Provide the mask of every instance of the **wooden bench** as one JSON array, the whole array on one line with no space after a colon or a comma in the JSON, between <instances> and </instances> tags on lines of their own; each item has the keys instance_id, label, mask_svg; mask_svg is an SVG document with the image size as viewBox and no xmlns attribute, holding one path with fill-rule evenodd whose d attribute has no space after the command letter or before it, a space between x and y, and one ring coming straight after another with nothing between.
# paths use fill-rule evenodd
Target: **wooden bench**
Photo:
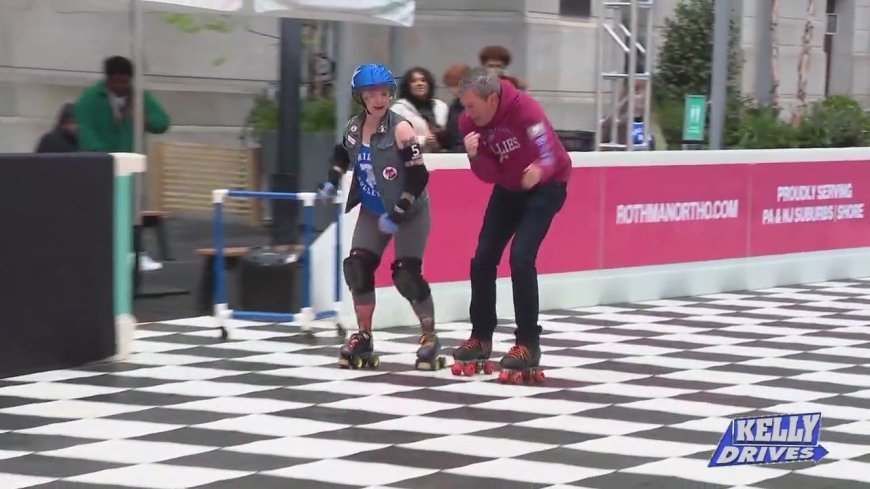
<instances>
[{"instance_id":1,"label":"wooden bench","mask_svg":"<svg viewBox=\"0 0 870 489\"><path fill-rule=\"evenodd\" d=\"M224 247L223 254L225 258L240 258L250 251L254 247L238 246L233 247ZM275 246L268 246L269 249L277 251L297 251L301 252L304 247L300 245L279 245ZM215 248L211 247L206 248L200 248L196 249L196 254L203 257L214 257L216 253Z\"/></svg>"},{"instance_id":2,"label":"wooden bench","mask_svg":"<svg viewBox=\"0 0 870 489\"><path fill-rule=\"evenodd\" d=\"M168 217L169 213L164 211L154 210L148 210L140 212L140 214L143 219L160 219Z\"/></svg>"},{"instance_id":3,"label":"wooden bench","mask_svg":"<svg viewBox=\"0 0 870 489\"><path fill-rule=\"evenodd\" d=\"M252 247L245 247L225 247L223 250L224 257L228 259L237 259L249 252ZM203 257L214 257L216 253L216 248L197 248L196 254Z\"/></svg>"}]
</instances>

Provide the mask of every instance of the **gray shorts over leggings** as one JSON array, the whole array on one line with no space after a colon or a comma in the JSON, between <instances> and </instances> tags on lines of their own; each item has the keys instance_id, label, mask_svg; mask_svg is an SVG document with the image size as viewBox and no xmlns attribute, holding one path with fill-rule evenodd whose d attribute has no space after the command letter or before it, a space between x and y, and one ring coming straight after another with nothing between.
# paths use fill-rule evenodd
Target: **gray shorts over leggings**
<instances>
[{"instance_id":1,"label":"gray shorts over leggings","mask_svg":"<svg viewBox=\"0 0 870 489\"><path fill-rule=\"evenodd\" d=\"M404 263L403 267L410 266L413 274L419 274L430 230L431 222L430 208L427 200L412 216L400 224L396 233L392 236L381 232L378 226L379 216L361 208L352 239L352 249L361 249L373 254L380 260L391 239L395 239L395 253L396 261L408 260L413 263ZM353 293L354 306L360 330L370 331L375 302L375 292ZM427 293L425 298L412 296L409 300L424 332L432 332L434 327L434 308L431 296ZM415 296L420 293L421 287L429 288L422 276L418 275L411 281L417 283L404 290L412 290L411 294ZM396 268L394 268L394 281L396 278ZM409 298L406 291L404 297Z\"/></svg>"},{"instance_id":2,"label":"gray shorts over leggings","mask_svg":"<svg viewBox=\"0 0 870 489\"><path fill-rule=\"evenodd\" d=\"M431 218L428 200L415 213L412 217L401 223L395 235L391 236L380 231L378 227L378 216L361 207L352 239L352 248L363 249L381 258L391 238L395 240L395 255L397 259L406 258L414 258L422 261L431 226Z\"/></svg>"}]
</instances>

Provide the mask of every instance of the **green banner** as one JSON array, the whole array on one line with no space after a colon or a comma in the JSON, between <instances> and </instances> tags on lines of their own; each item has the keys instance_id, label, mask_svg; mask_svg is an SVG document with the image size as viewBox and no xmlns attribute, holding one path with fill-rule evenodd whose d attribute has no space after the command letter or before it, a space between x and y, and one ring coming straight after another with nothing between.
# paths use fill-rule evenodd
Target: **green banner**
<instances>
[{"instance_id":1,"label":"green banner","mask_svg":"<svg viewBox=\"0 0 870 489\"><path fill-rule=\"evenodd\" d=\"M683 131L683 141L700 142L705 141L706 103L706 97L702 95L688 95L685 100Z\"/></svg>"}]
</instances>

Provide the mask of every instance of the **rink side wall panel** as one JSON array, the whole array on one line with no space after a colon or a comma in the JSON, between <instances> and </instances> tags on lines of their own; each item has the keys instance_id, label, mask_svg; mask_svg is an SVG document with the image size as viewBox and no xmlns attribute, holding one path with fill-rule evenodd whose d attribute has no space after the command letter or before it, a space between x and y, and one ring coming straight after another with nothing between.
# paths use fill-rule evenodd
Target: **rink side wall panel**
<instances>
[{"instance_id":1,"label":"rink side wall panel","mask_svg":"<svg viewBox=\"0 0 870 489\"><path fill-rule=\"evenodd\" d=\"M537 260L542 309L565 308L761 288L870 275L870 225L867 204L870 199L870 148L818 149L571 153L573 168L566 201L542 246ZM469 269L491 187L474 177L464 154L429 154L432 227L423 270L432 287L438 322L464 320L468 317ZM389 266L395 256L389 246L376 276L377 296L376 324L382 327L416 322L408 304L394 290ZM499 265L498 312L508 318L513 314L510 285L509 244ZM326 231L315 245L315 267L330 270L334 234ZM317 279L314 295L315 307L327 307L331 302L331 284ZM344 250L348 251L358 210L343 217ZM352 325L352 310L347 292L342 310Z\"/></svg>"},{"instance_id":2,"label":"rink side wall panel","mask_svg":"<svg viewBox=\"0 0 870 489\"><path fill-rule=\"evenodd\" d=\"M113 156L106 154L71 153L67 154L0 154L0 207L3 213L3 238L0 247L0 294L3 316L3 339L0 343L0 378L60 368L69 368L110 357L116 354L114 282L115 278L114 247L115 225L114 205L115 165Z\"/></svg>"}]
</instances>

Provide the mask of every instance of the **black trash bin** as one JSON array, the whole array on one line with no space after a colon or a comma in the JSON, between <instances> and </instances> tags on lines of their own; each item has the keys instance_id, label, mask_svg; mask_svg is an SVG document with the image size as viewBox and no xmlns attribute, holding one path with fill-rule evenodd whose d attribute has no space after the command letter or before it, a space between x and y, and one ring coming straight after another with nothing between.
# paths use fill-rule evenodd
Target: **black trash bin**
<instances>
[{"instance_id":1,"label":"black trash bin","mask_svg":"<svg viewBox=\"0 0 870 489\"><path fill-rule=\"evenodd\" d=\"M302 255L299 249L261 247L252 249L239 260L237 278L241 310L253 312L286 313L298 313L300 309Z\"/></svg>"},{"instance_id":2,"label":"black trash bin","mask_svg":"<svg viewBox=\"0 0 870 489\"><path fill-rule=\"evenodd\" d=\"M588 152L595 151L595 132L579 130L555 130L556 133L566 150L570 152Z\"/></svg>"}]
</instances>

